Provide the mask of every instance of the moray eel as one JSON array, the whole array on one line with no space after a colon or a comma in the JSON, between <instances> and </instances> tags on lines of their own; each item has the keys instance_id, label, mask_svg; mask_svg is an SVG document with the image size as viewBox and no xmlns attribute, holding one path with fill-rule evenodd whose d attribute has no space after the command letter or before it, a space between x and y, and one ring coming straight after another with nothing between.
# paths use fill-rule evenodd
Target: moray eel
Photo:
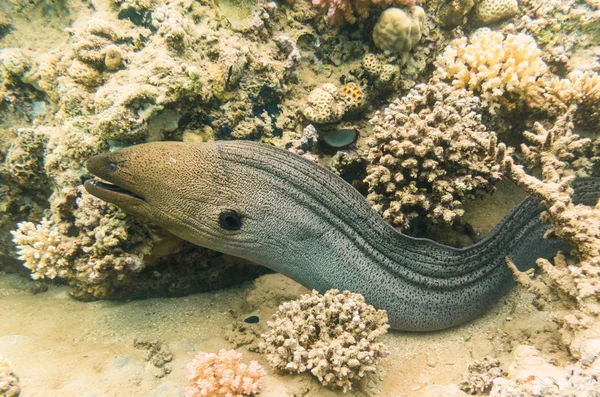
<instances>
[{"instance_id":1,"label":"moray eel","mask_svg":"<svg viewBox=\"0 0 600 397\"><path fill-rule=\"evenodd\" d=\"M468 248L456 249L427 239L413 238L400 233L384 221L351 185L325 169L289 152L262 144L244 141L206 143L158 142L138 145L95 156L87 161L87 170L104 181L87 180L84 187L93 195L118 206L127 212L144 218L195 244L249 260L283 274L309 288L322 292L333 288L361 293L369 304L387 311L391 327L398 330L421 331L439 330L461 324L481 314L512 286L512 276L504 260L508 256L518 265L534 264L537 257L550 257L562 244L542 238L547 228L538 218L542 208L534 198L528 198L518 206L483 240ZM600 187L598 180L588 179L577 182L576 191L580 197L597 198Z\"/></svg>"}]
</instances>

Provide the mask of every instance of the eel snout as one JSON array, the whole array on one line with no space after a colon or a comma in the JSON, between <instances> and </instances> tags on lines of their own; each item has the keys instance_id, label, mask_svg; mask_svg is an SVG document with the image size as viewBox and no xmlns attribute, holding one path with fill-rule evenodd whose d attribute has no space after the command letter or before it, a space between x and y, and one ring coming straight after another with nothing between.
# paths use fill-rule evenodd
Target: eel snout
<instances>
[{"instance_id":1,"label":"eel snout","mask_svg":"<svg viewBox=\"0 0 600 397\"><path fill-rule=\"evenodd\" d=\"M124 164L116 159L112 158L111 153L95 155L86 161L86 166L89 172L102 180L92 179L84 181L84 186L87 192L101 199L119 206L123 208L127 208L138 203L143 203L145 199L141 194L136 193L135 185L127 181L122 172Z\"/></svg>"}]
</instances>

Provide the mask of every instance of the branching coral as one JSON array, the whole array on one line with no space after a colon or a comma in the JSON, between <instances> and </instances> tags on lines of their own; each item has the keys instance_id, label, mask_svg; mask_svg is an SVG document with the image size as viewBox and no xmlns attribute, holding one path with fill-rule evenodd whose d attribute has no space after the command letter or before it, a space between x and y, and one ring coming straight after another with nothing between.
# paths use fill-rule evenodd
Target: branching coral
<instances>
[{"instance_id":1,"label":"branching coral","mask_svg":"<svg viewBox=\"0 0 600 397\"><path fill-rule=\"evenodd\" d=\"M370 147L369 158L372 165L365 180L369 185L368 200L387 221L402 228L408 227L410 219L424 213L434 221L452 222L455 218L463 214L461 199L494 190L493 183L501 178L501 161L505 150L503 145L497 145L495 134L487 131L481 121L479 100L464 89L456 90L444 83L433 81L428 84L421 84L412 89L405 97L396 100L382 112L377 112L371 122L374 126L374 133L368 142Z\"/></svg>"},{"instance_id":2,"label":"branching coral","mask_svg":"<svg viewBox=\"0 0 600 397\"><path fill-rule=\"evenodd\" d=\"M386 311L377 310L364 302L364 298L360 295L346 291L340 294L338 290L330 290L321 296L317 291L302 296L299 300L283 303L279 308L272 321L268 322L269 330L264 336L265 342L261 345L270 364L278 370L286 372L302 372L309 371L320 380L323 385L341 389L346 391L367 374L376 372L377 361L388 354L383 343L377 341L388 329Z\"/></svg>"},{"instance_id":3,"label":"branching coral","mask_svg":"<svg viewBox=\"0 0 600 397\"><path fill-rule=\"evenodd\" d=\"M577 105L577 111L575 114L575 120L578 125L588 126L593 130L600 131L600 74L589 71L585 72L575 71L570 73L567 77L563 79L556 77L551 80L546 88L546 92L545 97L548 102L546 106L548 112L555 115L565 112L570 105Z\"/></svg>"},{"instance_id":4,"label":"branching coral","mask_svg":"<svg viewBox=\"0 0 600 397\"><path fill-rule=\"evenodd\" d=\"M355 23L359 20L366 19L370 14L371 8L383 8L390 5L403 6L411 6L415 4L417 0L312 0L313 5L326 12L329 22L333 24L340 24L344 22Z\"/></svg>"},{"instance_id":5,"label":"branching coral","mask_svg":"<svg viewBox=\"0 0 600 397\"><path fill-rule=\"evenodd\" d=\"M32 269L32 278L59 277L73 282L71 293L80 297L91 296L98 298L105 297L110 291L115 281L122 279L129 273L138 272L143 268L142 258L149 253L157 237L150 227L124 214L114 206L95 198L84 192L82 187L77 187L76 208L71 215L75 217L74 225L67 221L54 221L43 219L37 226L30 222L21 222L12 234L19 256L27 268Z\"/></svg>"},{"instance_id":6,"label":"branching coral","mask_svg":"<svg viewBox=\"0 0 600 397\"><path fill-rule=\"evenodd\" d=\"M454 40L437 59L438 74L443 79L451 80L452 84L455 88L466 88L480 94L483 103L493 114L501 106L509 110L516 108L518 104L526 104L532 106L537 106L541 103L544 83L540 77L547 71L547 66L542 59L542 52L537 46L534 38L525 34L509 34L505 36L502 33L483 28L476 31L469 39L465 37Z\"/></svg>"},{"instance_id":7,"label":"branching coral","mask_svg":"<svg viewBox=\"0 0 600 397\"><path fill-rule=\"evenodd\" d=\"M228 351L221 349L218 354L199 352L191 362L187 365L189 386L185 389L185 397L237 397L250 396L258 393L266 373L255 360L248 365L241 363L242 354L233 350Z\"/></svg>"},{"instance_id":8,"label":"branching coral","mask_svg":"<svg viewBox=\"0 0 600 397\"><path fill-rule=\"evenodd\" d=\"M552 129L545 131L540 125L536 126L537 134L528 134L537 146L535 151L528 148L528 159L541 168L542 172L541 180L527 174L521 166L516 166L511 156L504 159L505 174L524 190L541 201L546 209L542 214L542 220L552 225L546 236L550 238L560 238L569 244L580 261L578 266L561 266L553 267L551 263L544 259L538 259L538 265L548 270L548 275L563 290L577 300L581 309L592 314L600 314L600 204L593 198L583 195L579 200L579 204L574 202L572 185L575 175L567 175L568 162L561 159L561 153L565 153L563 145L577 149L589 144L588 140L579 138L572 131L572 110L560 118Z\"/></svg>"}]
</instances>

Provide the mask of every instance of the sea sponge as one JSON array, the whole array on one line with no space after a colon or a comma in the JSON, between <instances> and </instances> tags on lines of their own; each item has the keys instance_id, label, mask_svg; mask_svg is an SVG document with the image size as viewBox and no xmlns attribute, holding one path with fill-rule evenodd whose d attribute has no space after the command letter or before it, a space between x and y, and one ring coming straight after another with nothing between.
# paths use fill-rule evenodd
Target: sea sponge
<instances>
[{"instance_id":1,"label":"sea sponge","mask_svg":"<svg viewBox=\"0 0 600 397\"><path fill-rule=\"evenodd\" d=\"M411 50L420 40L425 28L425 12L420 6L412 6L405 9L395 8L389 8L381 14L373 30L373 39L375 46L384 51L395 53L403 53Z\"/></svg>"},{"instance_id":2,"label":"sea sponge","mask_svg":"<svg viewBox=\"0 0 600 397\"><path fill-rule=\"evenodd\" d=\"M268 322L269 331L263 337L265 341L261 345L271 366L280 371L294 373L309 371L320 380L323 385L341 389L346 391L367 374L375 372L377 361L388 354L384 344L376 341L389 329L386 311L376 309L366 303L361 295L345 291L341 293L337 290L329 290L322 296L316 290L310 294L302 295L300 299L282 304L274 315L272 321Z\"/></svg>"},{"instance_id":3,"label":"sea sponge","mask_svg":"<svg viewBox=\"0 0 600 397\"><path fill-rule=\"evenodd\" d=\"M11 366L10 362L0 355L0 396L5 397L18 397L20 394L20 390L19 379L11 369L10 366Z\"/></svg>"},{"instance_id":4,"label":"sea sponge","mask_svg":"<svg viewBox=\"0 0 600 397\"><path fill-rule=\"evenodd\" d=\"M481 28L474 33L469 39L465 37L454 40L437 59L438 76L444 79L451 80L454 88L466 88L480 94L484 106L488 107L492 115L501 106L510 111L520 105L538 106L543 101L542 97L544 82L541 78L547 71L547 66L542 57L542 52L538 47L533 37L523 33L503 35L503 33Z\"/></svg>"},{"instance_id":5,"label":"sea sponge","mask_svg":"<svg viewBox=\"0 0 600 397\"><path fill-rule=\"evenodd\" d=\"M433 80L428 84L418 84L405 97L396 100L383 111L378 111L371 122L374 126L373 134L368 141L370 147L369 156L372 165L365 180L369 185L368 200L385 220L398 227L407 228L411 219L424 214L435 222L451 223L456 217L464 214L461 201L464 197L470 197L494 190L493 183L501 178L501 159L504 155L504 145L497 146L495 134L487 131L481 121L479 99L464 89L454 89L447 84Z\"/></svg>"},{"instance_id":6,"label":"sea sponge","mask_svg":"<svg viewBox=\"0 0 600 397\"><path fill-rule=\"evenodd\" d=\"M254 360L248 365L241 363L242 354L233 350L228 351L221 349L218 354L212 353L199 352L191 362L187 364L187 377L189 384L185 391L185 397L239 397L257 394L261 388L266 371Z\"/></svg>"},{"instance_id":7,"label":"sea sponge","mask_svg":"<svg viewBox=\"0 0 600 397\"><path fill-rule=\"evenodd\" d=\"M309 95L307 99L308 105L303 111L304 116L311 122L319 124L332 123L340 121L346 110L346 103L337 87L334 84L326 83L314 89Z\"/></svg>"},{"instance_id":8,"label":"sea sponge","mask_svg":"<svg viewBox=\"0 0 600 397\"><path fill-rule=\"evenodd\" d=\"M478 26L482 26L515 16L519 11L517 0L478 0L473 8L473 23Z\"/></svg>"}]
</instances>

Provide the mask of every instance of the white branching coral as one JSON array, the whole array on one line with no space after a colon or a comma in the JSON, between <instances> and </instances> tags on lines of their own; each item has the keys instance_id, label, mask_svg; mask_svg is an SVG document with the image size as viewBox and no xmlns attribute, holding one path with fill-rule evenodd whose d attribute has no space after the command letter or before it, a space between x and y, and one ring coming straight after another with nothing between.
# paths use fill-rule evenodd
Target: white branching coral
<instances>
[{"instance_id":1,"label":"white branching coral","mask_svg":"<svg viewBox=\"0 0 600 397\"><path fill-rule=\"evenodd\" d=\"M221 349L218 354L212 353L199 352L191 362L187 365L189 386L185 389L185 397L239 397L255 395L260 391L266 371L254 360L249 365L242 363L242 354L233 350L228 351Z\"/></svg>"},{"instance_id":2,"label":"white branching coral","mask_svg":"<svg viewBox=\"0 0 600 397\"><path fill-rule=\"evenodd\" d=\"M378 360L388 354L385 345L377 340L388 331L387 313L382 310L377 310L370 305L366 304L362 296L348 291L329 290L322 296L316 291L302 296L297 300L281 304L272 321L268 322L269 331L263 337L265 341L261 345L271 366L279 371L297 373L309 371L325 385L346 391L367 374L375 372Z\"/></svg>"},{"instance_id":3,"label":"white branching coral","mask_svg":"<svg viewBox=\"0 0 600 397\"><path fill-rule=\"evenodd\" d=\"M547 70L547 66L542 58L542 53L533 37L523 33L505 35L500 32L492 31L486 28L478 29L469 39L465 37L454 40L437 59L438 74L443 79L450 80L455 88L465 88L480 94L483 104L493 113L501 106L511 111L519 104L525 104L538 107L542 98L544 82L541 78Z\"/></svg>"},{"instance_id":4,"label":"white branching coral","mask_svg":"<svg viewBox=\"0 0 600 397\"><path fill-rule=\"evenodd\" d=\"M18 258L24 262L24 266L31 270L33 279L47 278L54 279L55 277L66 278L71 274L72 270L65 256L63 237L55 228L53 222L43 217L40 223L36 225L30 222L22 222L17 225L17 229L11 232L13 236L13 241L16 245Z\"/></svg>"},{"instance_id":5,"label":"white branching coral","mask_svg":"<svg viewBox=\"0 0 600 397\"><path fill-rule=\"evenodd\" d=\"M370 147L369 156L372 165L365 180L370 185L367 198L374 208L389 222L398 227L407 228L411 219L419 215L426 215L434 221L449 223L464 213L461 202L463 198L477 195L494 190L493 182L501 178L501 161L505 152L504 144L497 145L495 134L487 131L481 120L479 99L463 89L454 89L447 84L434 80L427 84L416 85L405 97L396 100L373 118L374 132L368 143Z\"/></svg>"}]
</instances>

